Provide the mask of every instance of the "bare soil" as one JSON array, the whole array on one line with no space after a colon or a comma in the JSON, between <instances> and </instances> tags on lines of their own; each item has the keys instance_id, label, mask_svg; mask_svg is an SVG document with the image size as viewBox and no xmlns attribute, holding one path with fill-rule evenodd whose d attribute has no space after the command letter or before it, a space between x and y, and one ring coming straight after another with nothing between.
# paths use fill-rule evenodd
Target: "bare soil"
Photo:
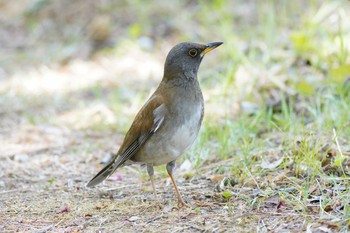
<instances>
[{"instance_id":1,"label":"bare soil","mask_svg":"<svg viewBox=\"0 0 350 233\"><path fill-rule=\"evenodd\" d=\"M232 161L213 161L200 168L193 173L178 171L177 176L178 185L190 208L176 209L177 202L172 184L166 176L164 167L156 170L156 186L159 200L155 200L145 170L136 166L122 168L102 185L95 189L84 188L86 183L102 166L100 162L103 155L109 152L94 148L94 144L104 144L107 148L112 146L115 141L120 142L121 137L111 132L65 132L57 128L29 128L20 135L28 140L37 142L27 147L23 145L22 149L13 155L3 153L0 159L1 173L0 205L1 210L0 221L0 232L7 232L228 232L250 232L254 231L265 232L269 231L278 232L284 231L291 232L297 232L307 226L307 222L315 220L313 216L309 216L296 212L287 206L280 205L278 200L269 199L257 208L243 200L242 195L253 196L256 189L247 187L237 187L233 190L238 194L229 199L225 198L220 191L220 183L227 174L215 175L213 169L220 167L230 169ZM323 220L318 219L320 225ZM77 155L76 151L83 152Z\"/></svg>"}]
</instances>

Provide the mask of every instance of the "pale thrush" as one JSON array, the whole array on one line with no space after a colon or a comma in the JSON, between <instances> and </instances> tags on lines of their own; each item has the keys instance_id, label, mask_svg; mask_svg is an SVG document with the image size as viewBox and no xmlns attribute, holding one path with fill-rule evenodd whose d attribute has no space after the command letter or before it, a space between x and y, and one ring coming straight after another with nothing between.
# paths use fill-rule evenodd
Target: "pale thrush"
<instances>
[{"instance_id":1,"label":"pale thrush","mask_svg":"<svg viewBox=\"0 0 350 233\"><path fill-rule=\"evenodd\" d=\"M204 103L202 94L197 77L198 70L204 55L222 44L222 42L213 42L206 45L185 42L177 45L171 49L165 61L163 78L156 90L137 114L117 154L112 159L86 186L92 187L100 183L113 173L120 166L136 163L147 165L147 169L151 182L154 195L156 196L155 186L153 180L154 171L153 166L157 166L163 164L167 164L166 169L173 184L178 198L178 206L181 207L186 205L177 187L173 174L176 159L188 148L192 145L198 134L202 122L204 111Z\"/></svg>"}]
</instances>

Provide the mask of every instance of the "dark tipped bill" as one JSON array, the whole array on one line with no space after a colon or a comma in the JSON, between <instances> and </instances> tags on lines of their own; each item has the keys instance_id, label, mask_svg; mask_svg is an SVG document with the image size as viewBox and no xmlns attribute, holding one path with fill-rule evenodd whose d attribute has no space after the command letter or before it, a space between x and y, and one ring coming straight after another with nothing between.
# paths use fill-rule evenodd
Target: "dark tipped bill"
<instances>
[{"instance_id":1,"label":"dark tipped bill","mask_svg":"<svg viewBox=\"0 0 350 233\"><path fill-rule=\"evenodd\" d=\"M212 43L208 43L206 46L206 47L201 54L202 57L207 53L213 50L222 44L224 43L222 42L210 42Z\"/></svg>"}]
</instances>

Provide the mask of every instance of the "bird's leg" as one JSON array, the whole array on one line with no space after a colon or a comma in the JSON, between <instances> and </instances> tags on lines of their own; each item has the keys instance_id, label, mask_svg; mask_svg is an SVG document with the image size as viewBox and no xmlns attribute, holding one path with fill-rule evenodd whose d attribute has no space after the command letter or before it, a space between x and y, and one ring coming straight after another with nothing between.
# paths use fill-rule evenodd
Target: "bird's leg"
<instances>
[{"instance_id":1,"label":"bird's leg","mask_svg":"<svg viewBox=\"0 0 350 233\"><path fill-rule=\"evenodd\" d=\"M157 200L157 196L154 183L154 169L152 165L151 164L147 164L147 171L149 175L153 191L156 201Z\"/></svg>"},{"instance_id":2,"label":"bird's leg","mask_svg":"<svg viewBox=\"0 0 350 233\"><path fill-rule=\"evenodd\" d=\"M181 208L186 206L187 207L189 206L184 202L180 193L178 189L175 181L172 174L175 167L175 159L174 161L167 163L166 168L169 176L172 182L176 192L178 199L178 207Z\"/></svg>"}]
</instances>

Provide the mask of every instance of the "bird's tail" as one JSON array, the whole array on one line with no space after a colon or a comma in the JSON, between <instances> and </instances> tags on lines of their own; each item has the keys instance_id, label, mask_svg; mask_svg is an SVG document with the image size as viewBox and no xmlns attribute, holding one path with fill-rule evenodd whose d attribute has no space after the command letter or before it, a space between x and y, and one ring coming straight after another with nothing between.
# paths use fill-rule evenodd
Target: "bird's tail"
<instances>
[{"instance_id":1,"label":"bird's tail","mask_svg":"<svg viewBox=\"0 0 350 233\"><path fill-rule=\"evenodd\" d=\"M86 186L91 188L97 185L103 181L108 177L119 167L117 163L113 160L107 164L101 171L90 180Z\"/></svg>"}]
</instances>

